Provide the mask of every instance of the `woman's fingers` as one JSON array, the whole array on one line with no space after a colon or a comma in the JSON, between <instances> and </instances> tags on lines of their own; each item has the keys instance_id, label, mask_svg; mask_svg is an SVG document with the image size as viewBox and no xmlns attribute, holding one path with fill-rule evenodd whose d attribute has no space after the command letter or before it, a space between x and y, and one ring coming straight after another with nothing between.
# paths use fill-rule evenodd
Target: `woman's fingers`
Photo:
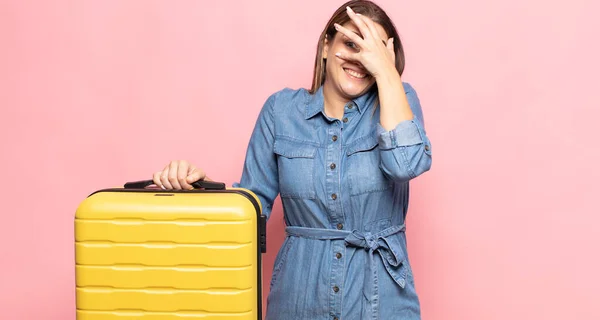
<instances>
[{"instance_id":1,"label":"woman's fingers","mask_svg":"<svg viewBox=\"0 0 600 320\"><path fill-rule=\"evenodd\" d=\"M159 172L155 172L153 176L153 181L155 185L163 189L165 189L165 188L161 180L161 177L162 171L157 171Z\"/></svg>"},{"instance_id":2,"label":"woman's fingers","mask_svg":"<svg viewBox=\"0 0 600 320\"><path fill-rule=\"evenodd\" d=\"M163 187L163 189L174 189L169 181L169 173L170 165L167 165L160 174L160 181Z\"/></svg>"},{"instance_id":3,"label":"woman's fingers","mask_svg":"<svg viewBox=\"0 0 600 320\"><path fill-rule=\"evenodd\" d=\"M375 25L375 24L372 19L366 16L364 16L360 14L356 14L368 27L370 34L371 38L376 42L374 43L380 42L386 45L386 41L381 38Z\"/></svg>"},{"instance_id":4,"label":"woman's fingers","mask_svg":"<svg viewBox=\"0 0 600 320\"><path fill-rule=\"evenodd\" d=\"M179 165L178 161L172 161L169 168L168 179L173 188L174 189L179 190L181 189L181 185L179 184L177 175L178 173L178 165Z\"/></svg>"},{"instance_id":5,"label":"woman's fingers","mask_svg":"<svg viewBox=\"0 0 600 320\"><path fill-rule=\"evenodd\" d=\"M161 189L189 190L193 189L192 183L199 180L207 179L205 173L187 161L183 160L179 161L172 161L161 171L155 172L153 175L153 181L157 186L163 188Z\"/></svg>"},{"instance_id":6,"label":"woman's fingers","mask_svg":"<svg viewBox=\"0 0 600 320\"><path fill-rule=\"evenodd\" d=\"M334 26L338 32L342 33L343 34L354 42L359 48L363 48L365 44L365 40L355 33L344 27L336 23Z\"/></svg>"},{"instance_id":7,"label":"woman's fingers","mask_svg":"<svg viewBox=\"0 0 600 320\"><path fill-rule=\"evenodd\" d=\"M391 56L391 61L395 63L395 57L394 42L394 38L390 38L389 40L388 38L387 44L386 46Z\"/></svg>"},{"instance_id":8,"label":"woman's fingers","mask_svg":"<svg viewBox=\"0 0 600 320\"><path fill-rule=\"evenodd\" d=\"M359 30L365 40L369 38L376 38L377 37L377 33L373 34L369 27L361 17L361 16L357 15L349 6L346 7L348 15L350 18L355 24Z\"/></svg>"},{"instance_id":9,"label":"woman's fingers","mask_svg":"<svg viewBox=\"0 0 600 320\"><path fill-rule=\"evenodd\" d=\"M177 172L177 180L182 189L190 190L194 188L187 181L188 172L190 171L190 164L186 161L180 161Z\"/></svg>"},{"instance_id":10,"label":"woman's fingers","mask_svg":"<svg viewBox=\"0 0 600 320\"><path fill-rule=\"evenodd\" d=\"M347 61L354 62L359 62L359 54L357 53L349 53L337 52L335 55L340 58Z\"/></svg>"},{"instance_id":11,"label":"woman's fingers","mask_svg":"<svg viewBox=\"0 0 600 320\"><path fill-rule=\"evenodd\" d=\"M192 165L188 171L187 178L187 183L192 183L200 180L204 180L206 177L205 173L201 170L193 166Z\"/></svg>"}]
</instances>

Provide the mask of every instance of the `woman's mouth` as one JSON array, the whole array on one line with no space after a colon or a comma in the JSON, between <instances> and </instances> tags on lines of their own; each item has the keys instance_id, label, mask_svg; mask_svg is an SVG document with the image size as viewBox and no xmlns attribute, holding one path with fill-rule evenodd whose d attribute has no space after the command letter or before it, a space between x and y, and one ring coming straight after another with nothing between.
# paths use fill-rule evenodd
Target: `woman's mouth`
<instances>
[{"instance_id":1,"label":"woman's mouth","mask_svg":"<svg viewBox=\"0 0 600 320\"><path fill-rule=\"evenodd\" d=\"M344 71L352 78L357 79L363 79L368 75L365 73L357 72L357 71L345 68L344 67Z\"/></svg>"}]
</instances>

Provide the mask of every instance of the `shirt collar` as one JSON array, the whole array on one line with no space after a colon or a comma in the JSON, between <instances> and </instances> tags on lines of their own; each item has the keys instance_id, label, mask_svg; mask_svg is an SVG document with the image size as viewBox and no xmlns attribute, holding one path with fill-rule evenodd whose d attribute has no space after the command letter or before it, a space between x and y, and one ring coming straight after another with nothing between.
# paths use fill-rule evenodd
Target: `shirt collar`
<instances>
[{"instance_id":1,"label":"shirt collar","mask_svg":"<svg viewBox=\"0 0 600 320\"><path fill-rule=\"evenodd\" d=\"M305 119L309 119L316 115L316 114L321 113L326 116L324 109L324 105L323 86L320 86L317 91L313 94L307 94L306 105ZM375 86L366 93L352 100L352 101L357 108L357 111L362 114L366 110L373 104L374 99L376 96L375 92L376 92Z\"/></svg>"}]
</instances>

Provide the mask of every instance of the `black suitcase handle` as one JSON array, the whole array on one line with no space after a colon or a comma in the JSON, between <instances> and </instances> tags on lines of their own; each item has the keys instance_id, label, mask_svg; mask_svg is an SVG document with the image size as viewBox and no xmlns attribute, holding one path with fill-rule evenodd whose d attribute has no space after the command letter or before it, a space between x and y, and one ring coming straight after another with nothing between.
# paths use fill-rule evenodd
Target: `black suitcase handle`
<instances>
[{"instance_id":1,"label":"black suitcase handle","mask_svg":"<svg viewBox=\"0 0 600 320\"><path fill-rule=\"evenodd\" d=\"M226 183L210 181L200 180L191 184L195 189L218 190L226 190ZM154 180L143 180L139 181L128 182L124 184L124 189L143 189L149 186L154 184Z\"/></svg>"}]
</instances>

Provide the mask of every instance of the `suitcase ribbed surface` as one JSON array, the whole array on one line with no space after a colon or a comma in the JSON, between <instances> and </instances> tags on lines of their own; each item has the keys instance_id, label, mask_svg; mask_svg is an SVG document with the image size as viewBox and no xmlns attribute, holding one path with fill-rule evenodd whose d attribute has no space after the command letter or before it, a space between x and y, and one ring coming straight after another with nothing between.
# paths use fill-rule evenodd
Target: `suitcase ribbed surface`
<instances>
[{"instance_id":1,"label":"suitcase ribbed surface","mask_svg":"<svg viewBox=\"0 0 600 320\"><path fill-rule=\"evenodd\" d=\"M260 250L258 240L258 208L245 196L231 190L207 192L144 192L104 191L95 193L83 201L77 210L75 223L76 277L77 320L176 320L186 319L221 320L255 320L259 318L260 294Z\"/></svg>"}]
</instances>

